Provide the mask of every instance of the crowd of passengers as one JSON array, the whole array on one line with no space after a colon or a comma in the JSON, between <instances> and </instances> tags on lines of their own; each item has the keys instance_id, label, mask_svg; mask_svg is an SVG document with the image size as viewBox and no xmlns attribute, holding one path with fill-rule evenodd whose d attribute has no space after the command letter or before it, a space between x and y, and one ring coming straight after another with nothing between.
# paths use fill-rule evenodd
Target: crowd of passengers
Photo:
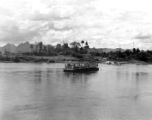
<instances>
[{"instance_id":1,"label":"crowd of passengers","mask_svg":"<svg viewBox=\"0 0 152 120\"><path fill-rule=\"evenodd\" d=\"M68 63L66 66L67 69L71 69L76 68L76 69L87 68L94 68L98 67L98 63L92 63L87 62L83 63Z\"/></svg>"}]
</instances>

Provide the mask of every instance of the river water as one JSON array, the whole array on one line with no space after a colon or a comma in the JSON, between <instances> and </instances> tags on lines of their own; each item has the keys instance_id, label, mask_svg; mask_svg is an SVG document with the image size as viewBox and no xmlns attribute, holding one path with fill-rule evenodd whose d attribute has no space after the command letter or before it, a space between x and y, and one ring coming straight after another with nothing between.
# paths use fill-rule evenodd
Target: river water
<instances>
[{"instance_id":1,"label":"river water","mask_svg":"<svg viewBox=\"0 0 152 120\"><path fill-rule=\"evenodd\" d=\"M50 64L42 63L44 64L18 63L0 63L0 120L152 120L152 65L125 65L119 66L99 64L100 71L93 73L64 73L63 70L64 64Z\"/></svg>"}]
</instances>

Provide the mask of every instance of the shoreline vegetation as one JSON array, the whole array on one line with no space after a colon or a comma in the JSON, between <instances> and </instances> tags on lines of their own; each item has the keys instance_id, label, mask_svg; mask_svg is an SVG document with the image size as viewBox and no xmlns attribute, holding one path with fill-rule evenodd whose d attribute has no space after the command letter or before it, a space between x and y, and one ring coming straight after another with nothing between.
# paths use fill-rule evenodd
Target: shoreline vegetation
<instances>
[{"instance_id":1,"label":"shoreline vegetation","mask_svg":"<svg viewBox=\"0 0 152 120\"><path fill-rule=\"evenodd\" d=\"M45 45L41 42L34 44L29 44L30 46L30 50L28 49L27 51L14 53L9 50L5 49L4 52L0 52L0 63L2 62L6 63L10 63L14 62L19 63L62 63L70 61L78 61L82 60L85 61L90 60L95 61L101 63L106 63L107 61L111 61L118 62L122 64L141 64L143 65L152 64L152 51L148 50L147 51L139 50L139 48L135 48L131 49L123 50L119 48L115 51L106 52L100 49L101 50L94 48L90 48L88 42L82 41L80 43L75 41L69 44L67 43L62 44L64 45L58 44L55 46L49 45Z\"/></svg>"},{"instance_id":2,"label":"shoreline vegetation","mask_svg":"<svg viewBox=\"0 0 152 120\"><path fill-rule=\"evenodd\" d=\"M18 57L17 59L14 59L14 57L9 57L7 55L7 59L9 58L9 60L4 60L0 60L0 63L65 63L70 61L73 62L77 62L81 60L70 56L58 56L54 57L40 56L39 57L35 56L21 56L21 59L20 57L18 61ZM117 61L118 63L123 64L130 64L145 65L152 64L152 62L147 62L136 60L128 60L130 61L126 60L127 61L123 60L125 61ZM108 61L99 60L95 60L96 62L101 63L105 63ZM116 61L110 60L110 62L114 62Z\"/></svg>"}]
</instances>

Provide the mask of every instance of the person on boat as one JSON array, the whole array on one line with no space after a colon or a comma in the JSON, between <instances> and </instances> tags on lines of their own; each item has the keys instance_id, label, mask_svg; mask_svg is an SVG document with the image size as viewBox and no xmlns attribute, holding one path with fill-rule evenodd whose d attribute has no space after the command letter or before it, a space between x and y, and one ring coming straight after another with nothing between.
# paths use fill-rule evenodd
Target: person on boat
<instances>
[{"instance_id":1,"label":"person on boat","mask_svg":"<svg viewBox=\"0 0 152 120\"><path fill-rule=\"evenodd\" d=\"M76 63L75 66L75 68L79 69L80 67L80 63Z\"/></svg>"},{"instance_id":2,"label":"person on boat","mask_svg":"<svg viewBox=\"0 0 152 120\"><path fill-rule=\"evenodd\" d=\"M70 63L69 62L66 66L67 69L72 69L73 67L74 66Z\"/></svg>"}]
</instances>

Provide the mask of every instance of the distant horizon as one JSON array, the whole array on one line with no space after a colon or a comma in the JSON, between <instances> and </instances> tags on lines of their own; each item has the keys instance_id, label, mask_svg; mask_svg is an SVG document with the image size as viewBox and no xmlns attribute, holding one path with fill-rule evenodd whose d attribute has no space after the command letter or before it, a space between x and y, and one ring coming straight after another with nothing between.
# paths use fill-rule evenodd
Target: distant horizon
<instances>
[{"instance_id":1,"label":"distant horizon","mask_svg":"<svg viewBox=\"0 0 152 120\"><path fill-rule=\"evenodd\" d=\"M121 47L121 48L118 47L117 48L113 48L111 47L111 48L110 47L90 47L91 49L96 48L96 49L122 49L122 50L126 50L129 49L132 50L133 49L133 47L132 48L123 48ZM7 44L0 46L0 48L4 47L4 46L8 45L8 44L15 45L17 47L18 45L23 44L25 43L28 42L29 44L34 44L27 41L26 42L20 43L19 44L7 43ZM57 44L61 44L62 45L63 43L57 43L55 45L52 45L52 44L43 44L43 45L52 45L52 46L56 46ZM139 48L140 50L144 50L144 49L141 49ZM137 49L138 47L134 47L135 48ZM68 43L68 46L70 43ZM147 50L150 50L150 49L147 49ZM39 42L41 42L40 40ZM38 43L38 42L37 42ZM66 42L65 42L66 43ZM35 44L35 43L34 43Z\"/></svg>"}]
</instances>

